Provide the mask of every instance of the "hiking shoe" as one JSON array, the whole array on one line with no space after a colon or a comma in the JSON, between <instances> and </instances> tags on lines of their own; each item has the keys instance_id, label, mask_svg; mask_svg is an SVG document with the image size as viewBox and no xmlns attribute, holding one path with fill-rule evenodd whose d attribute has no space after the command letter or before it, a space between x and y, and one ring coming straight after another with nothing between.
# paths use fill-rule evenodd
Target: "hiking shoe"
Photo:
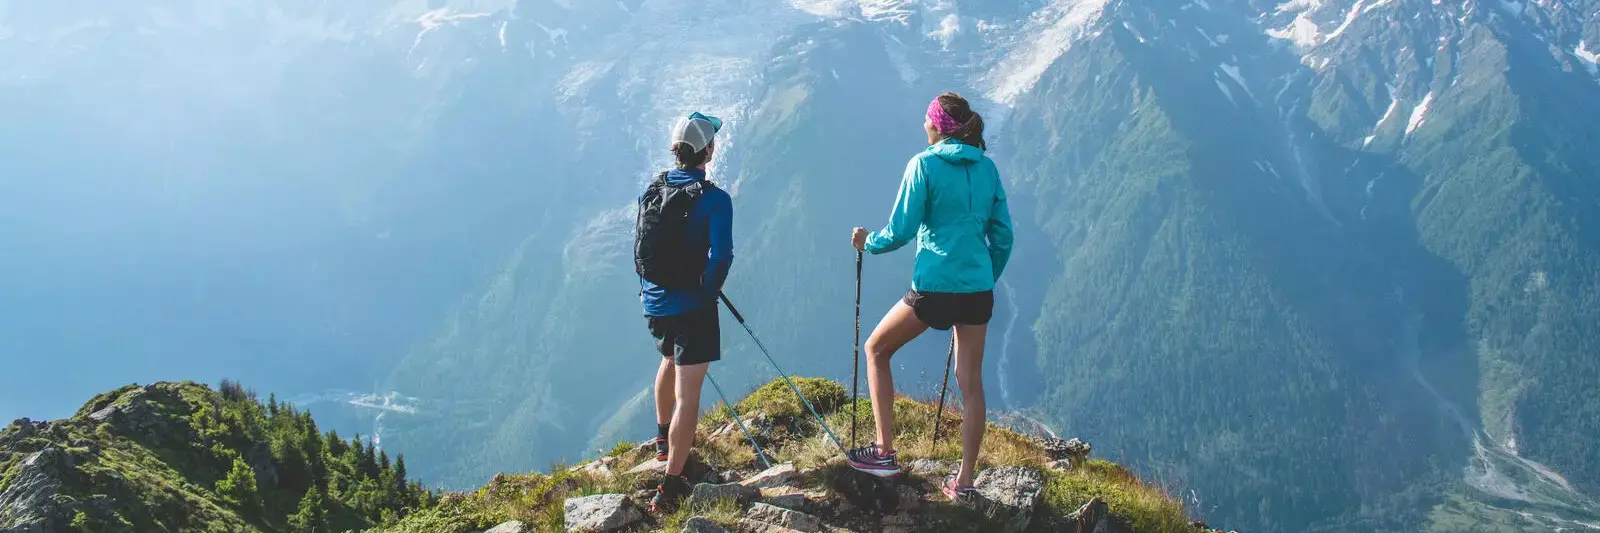
<instances>
[{"instance_id":1,"label":"hiking shoe","mask_svg":"<svg viewBox=\"0 0 1600 533\"><path fill-rule=\"evenodd\" d=\"M667 461L669 456L669 448L667 439L658 437L654 440L654 444L656 452L656 457L657 461Z\"/></svg>"},{"instance_id":2,"label":"hiking shoe","mask_svg":"<svg viewBox=\"0 0 1600 533\"><path fill-rule=\"evenodd\" d=\"M897 461L895 452L884 453L877 444L873 443L865 447L854 449L846 453L846 457L850 466L859 471L881 477L891 477L901 473L902 469Z\"/></svg>"},{"instance_id":3,"label":"hiking shoe","mask_svg":"<svg viewBox=\"0 0 1600 533\"><path fill-rule=\"evenodd\" d=\"M675 511L681 503L690 493L690 488L686 477L669 475L664 477L662 483L658 485L656 494L650 502L650 511L658 513L669 514Z\"/></svg>"},{"instance_id":4,"label":"hiking shoe","mask_svg":"<svg viewBox=\"0 0 1600 533\"><path fill-rule=\"evenodd\" d=\"M944 495L953 502L961 502L977 494L978 490L973 486L962 486L958 485L955 476L949 476L941 489Z\"/></svg>"}]
</instances>

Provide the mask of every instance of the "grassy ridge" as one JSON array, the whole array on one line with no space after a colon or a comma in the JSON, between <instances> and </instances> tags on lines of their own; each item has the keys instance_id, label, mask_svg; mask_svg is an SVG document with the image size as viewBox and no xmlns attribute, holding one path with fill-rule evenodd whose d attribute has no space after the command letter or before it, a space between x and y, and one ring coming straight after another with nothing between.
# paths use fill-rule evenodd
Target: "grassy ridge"
<instances>
[{"instance_id":1,"label":"grassy ridge","mask_svg":"<svg viewBox=\"0 0 1600 533\"><path fill-rule=\"evenodd\" d=\"M413 533L480 530L511 520L523 521L535 531L563 531L563 502L568 498L607 493L636 494L655 485L657 475L620 473L652 459L652 451L625 441L599 458L619 474L603 475L592 472L594 463L553 469L553 473L502 475L475 491L447 494L439 504L378 529L385 533ZM1155 486L1141 481L1120 465L1095 459L1065 470L1048 470L1045 452L1033 438L990 425L979 467L1024 466L1043 470L1046 480L1036 527L1066 527L1066 515L1098 496L1140 533L1192 533L1196 531L1182 503ZM839 452L783 381L773 381L754 392L735 406L773 463L792 462L802 473L798 487L822 502L843 497L836 490L850 469L838 461ZM752 474L763 469L747 439L738 430L724 431L732 420L724 404L703 415L695 452L713 470ZM895 405L901 457L905 465L922 458L949 462L959 459L959 444L948 440L932 445L935 411L932 405L900 397ZM944 501L934 488L942 477L908 474L907 482L932 495L915 512L917 520L941 531L999 531L999 522L965 506ZM795 380L830 426L848 440L852 408L841 385L824 379L800 378ZM732 528L742 513L732 502L722 501L696 508L686 507L671 515L655 517L630 531L677 533L688 518L700 515ZM854 404L864 439L874 422L866 399ZM961 421L957 412L943 416L942 435L956 435ZM877 518L839 515L837 521Z\"/></svg>"}]
</instances>

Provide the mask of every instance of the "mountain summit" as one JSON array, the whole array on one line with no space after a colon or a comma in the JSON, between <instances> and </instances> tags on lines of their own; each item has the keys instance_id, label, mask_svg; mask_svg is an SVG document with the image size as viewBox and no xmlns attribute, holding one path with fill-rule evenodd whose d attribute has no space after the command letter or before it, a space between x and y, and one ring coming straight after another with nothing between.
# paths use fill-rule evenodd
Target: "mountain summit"
<instances>
[{"instance_id":1,"label":"mountain summit","mask_svg":"<svg viewBox=\"0 0 1600 533\"><path fill-rule=\"evenodd\" d=\"M1211 531L1189 518L1182 504L1158 486L1143 483L1121 466L1089 457L1091 448L1080 442L1030 437L992 425L987 434L977 484L980 493L953 503L935 488L956 464L960 444L949 441L959 432L959 418L945 413L941 425L946 440L935 445L931 438L938 412L930 405L900 397L895 406L904 446L900 450L911 472L885 480L854 471L843 463L841 453L784 382L774 380L735 405L742 428L724 405L702 420L695 455L685 473L695 485L688 503L672 514L651 516L643 512L665 464L654 459L652 444L623 443L594 460L546 474L497 475L475 492L446 494L439 505L377 530L386 533L448 533L487 530L496 533L543 531L710 533L736 531L762 533L901 533L947 531L973 532L1200 533ZM798 378L797 384L835 431L848 432L852 420L845 389L834 381ZM869 403L863 398L857 405L862 429L872 427ZM764 452L757 456L751 440Z\"/></svg>"}]
</instances>

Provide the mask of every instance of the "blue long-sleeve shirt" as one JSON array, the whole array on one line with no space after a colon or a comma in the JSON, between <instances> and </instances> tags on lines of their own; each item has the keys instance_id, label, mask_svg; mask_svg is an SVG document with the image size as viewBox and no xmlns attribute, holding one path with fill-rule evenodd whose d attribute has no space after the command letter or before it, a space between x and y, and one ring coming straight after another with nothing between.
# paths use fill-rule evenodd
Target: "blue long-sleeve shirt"
<instances>
[{"instance_id":1,"label":"blue long-sleeve shirt","mask_svg":"<svg viewBox=\"0 0 1600 533\"><path fill-rule=\"evenodd\" d=\"M686 238L689 249L707 249L707 259L699 290L674 290L661 287L641 278L642 300L645 316L671 316L697 310L707 305L715 305L716 298L728 275L733 258L732 227L732 206L730 194L707 183L703 193L690 210ZM671 170L667 176L668 183L680 185L695 181L705 181L704 170Z\"/></svg>"}]
</instances>

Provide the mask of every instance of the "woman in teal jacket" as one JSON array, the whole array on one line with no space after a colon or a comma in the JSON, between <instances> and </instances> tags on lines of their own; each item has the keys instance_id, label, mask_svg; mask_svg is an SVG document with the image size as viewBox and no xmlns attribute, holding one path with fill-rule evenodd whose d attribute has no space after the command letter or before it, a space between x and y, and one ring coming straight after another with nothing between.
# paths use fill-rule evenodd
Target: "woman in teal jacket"
<instances>
[{"instance_id":1,"label":"woman in teal jacket","mask_svg":"<svg viewBox=\"0 0 1600 533\"><path fill-rule=\"evenodd\" d=\"M931 146L911 159L905 171L888 226L874 233L858 227L852 231L852 246L872 254L888 253L916 240L917 249L911 290L890 310L867 340L869 390L877 427L877 442L846 453L850 464L858 470L885 477L900 473L894 445L893 381L889 361L897 350L929 328L954 331L955 370L963 401L962 443L963 459L959 471L945 483L944 491L952 500L971 490L986 420L982 375L982 360L987 327L994 305L993 289L1011 254L1013 235L1006 197L995 164L985 154L982 119L959 94L944 93L930 103L924 126Z\"/></svg>"}]
</instances>

